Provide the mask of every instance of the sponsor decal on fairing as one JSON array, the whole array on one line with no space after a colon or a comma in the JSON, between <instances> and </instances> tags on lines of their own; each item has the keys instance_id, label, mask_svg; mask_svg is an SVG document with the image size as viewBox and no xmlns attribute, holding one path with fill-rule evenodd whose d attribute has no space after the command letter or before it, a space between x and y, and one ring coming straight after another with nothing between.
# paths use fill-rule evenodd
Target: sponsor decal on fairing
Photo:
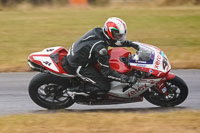
<instances>
[{"instance_id":1,"label":"sponsor decal on fairing","mask_svg":"<svg viewBox=\"0 0 200 133\"><path fill-rule=\"evenodd\" d=\"M157 57L155 63L154 68L158 70L161 63L161 58L162 58L160 54L159 55L160 51L158 50L156 50L157 53Z\"/></svg>"}]
</instances>

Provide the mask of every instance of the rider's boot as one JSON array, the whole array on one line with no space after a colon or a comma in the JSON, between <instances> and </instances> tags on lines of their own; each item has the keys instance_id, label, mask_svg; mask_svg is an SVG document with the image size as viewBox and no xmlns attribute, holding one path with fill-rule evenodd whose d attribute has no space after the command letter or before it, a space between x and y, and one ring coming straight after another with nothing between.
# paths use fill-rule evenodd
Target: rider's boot
<instances>
[{"instance_id":1,"label":"rider's boot","mask_svg":"<svg viewBox=\"0 0 200 133\"><path fill-rule=\"evenodd\" d=\"M81 96L81 99L85 97L89 98L89 96L92 100L99 101L103 101L105 98L106 92L103 90L102 90L95 86L90 84L81 84L81 85L70 89L71 92L75 92L74 100L75 99L80 99Z\"/></svg>"},{"instance_id":2,"label":"rider's boot","mask_svg":"<svg viewBox=\"0 0 200 133\"><path fill-rule=\"evenodd\" d=\"M90 86L92 87L87 87L86 89L86 93L89 94L92 99L98 101L103 101L105 99L106 93L104 90L102 90L95 86Z\"/></svg>"},{"instance_id":3,"label":"rider's boot","mask_svg":"<svg viewBox=\"0 0 200 133\"><path fill-rule=\"evenodd\" d=\"M96 99L98 101L103 101L105 99L106 93L102 91L100 91L93 94L94 99Z\"/></svg>"},{"instance_id":4,"label":"rider's boot","mask_svg":"<svg viewBox=\"0 0 200 133\"><path fill-rule=\"evenodd\" d=\"M81 92L85 92L84 88L85 88L83 83L80 84L80 85L73 87L69 88L68 91L80 93Z\"/></svg>"}]
</instances>

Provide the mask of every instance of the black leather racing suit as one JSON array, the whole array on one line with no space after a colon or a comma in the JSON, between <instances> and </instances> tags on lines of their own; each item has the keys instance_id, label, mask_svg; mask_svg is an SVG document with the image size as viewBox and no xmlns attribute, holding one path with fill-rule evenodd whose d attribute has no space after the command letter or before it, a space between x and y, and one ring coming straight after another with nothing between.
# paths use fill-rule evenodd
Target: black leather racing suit
<instances>
[{"instance_id":1,"label":"black leather racing suit","mask_svg":"<svg viewBox=\"0 0 200 133\"><path fill-rule=\"evenodd\" d=\"M64 63L63 64L63 68L70 74L76 74L84 80L85 80L91 83L90 85L85 88L87 89L91 88L91 90L96 91L94 92L99 91L107 93L108 92L110 88L110 83L105 79L109 78L120 81L125 80L121 78L126 78L125 75L119 73L111 69L110 68L108 50L108 46L114 47L118 47L117 46L113 44L116 43L110 40L109 40L102 28L95 28L91 30L90 30L77 41L73 44L68 54L65 58L66 58ZM97 61L101 66L101 73L97 71L94 67L94 65ZM133 45L127 44L123 44L122 47L132 47L136 48L138 46L131 44Z\"/></svg>"}]
</instances>

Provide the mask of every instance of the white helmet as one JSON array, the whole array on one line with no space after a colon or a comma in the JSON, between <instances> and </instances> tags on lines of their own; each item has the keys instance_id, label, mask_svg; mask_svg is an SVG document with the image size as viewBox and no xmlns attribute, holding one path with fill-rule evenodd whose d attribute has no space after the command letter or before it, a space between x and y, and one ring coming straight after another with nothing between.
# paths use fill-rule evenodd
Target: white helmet
<instances>
[{"instance_id":1,"label":"white helmet","mask_svg":"<svg viewBox=\"0 0 200 133\"><path fill-rule=\"evenodd\" d=\"M126 24L122 19L115 17L110 17L112 18L108 18L108 19L105 23L103 28L105 33L106 33L107 38L111 39L115 41L117 41L117 43L115 44L120 45L122 44L119 42L122 42L126 40L126 36L127 28Z\"/></svg>"}]
</instances>

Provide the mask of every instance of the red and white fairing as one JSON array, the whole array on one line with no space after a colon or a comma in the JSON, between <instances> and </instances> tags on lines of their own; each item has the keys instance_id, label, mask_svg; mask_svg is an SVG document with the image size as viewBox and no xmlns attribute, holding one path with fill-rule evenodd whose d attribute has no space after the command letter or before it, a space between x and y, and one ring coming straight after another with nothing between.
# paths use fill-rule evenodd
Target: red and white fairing
<instances>
[{"instance_id":1,"label":"red and white fairing","mask_svg":"<svg viewBox=\"0 0 200 133\"><path fill-rule=\"evenodd\" d=\"M66 73L63 69L61 63L62 58L67 55L68 51L64 48L59 46L57 47L53 47L47 48L40 52L36 52L31 54L28 58L29 61L34 62L34 63L43 67L47 70L50 70L48 71L53 72L59 74L66 74ZM30 66L33 64L29 63Z\"/></svg>"},{"instance_id":2,"label":"red and white fairing","mask_svg":"<svg viewBox=\"0 0 200 133\"><path fill-rule=\"evenodd\" d=\"M165 54L158 48L154 46L137 42L133 42L140 46L140 50L129 60L130 66L130 67L121 62L120 61L120 57L124 57L128 58L129 55L131 55L131 52L123 48L117 48L109 50L109 54L111 55L110 60L110 64L111 68L121 73L127 73L133 69L139 70L151 74L149 75L154 75L154 77L148 78L144 78L142 79L122 93L123 89L127 84L120 83L115 81L111 82L111 88L112 88L109 93L111 96L127 98L137 98L138 101L143 99L140 97L140 93L141 94L151 87L156 85L158 89L161 93L166 93L166 89L164 83L165 80L173 79L175 75L169 72L171 68L171 66Z\"/></svg>"},{"instance_id":3,"label":"red and white fairing","mask_svg":"<svg viewBox=\"0 0 200 133\"><path fill-rule=\"evenodd\" d=\"M142 52L145 54L149 55L149 60L142 60L138 59L137 54L136 55L130 63L131 67L135 69L141 70L156 76L157 77L163 77L167 75L171 68L171 66L166 55L165 55L163 51L156 47L151 45L138 42L134 42L134 43L139 45L143 50ZM148 54L146 53L145 52L145 51L149 53Z\"/></svg>"}]
</instances>

